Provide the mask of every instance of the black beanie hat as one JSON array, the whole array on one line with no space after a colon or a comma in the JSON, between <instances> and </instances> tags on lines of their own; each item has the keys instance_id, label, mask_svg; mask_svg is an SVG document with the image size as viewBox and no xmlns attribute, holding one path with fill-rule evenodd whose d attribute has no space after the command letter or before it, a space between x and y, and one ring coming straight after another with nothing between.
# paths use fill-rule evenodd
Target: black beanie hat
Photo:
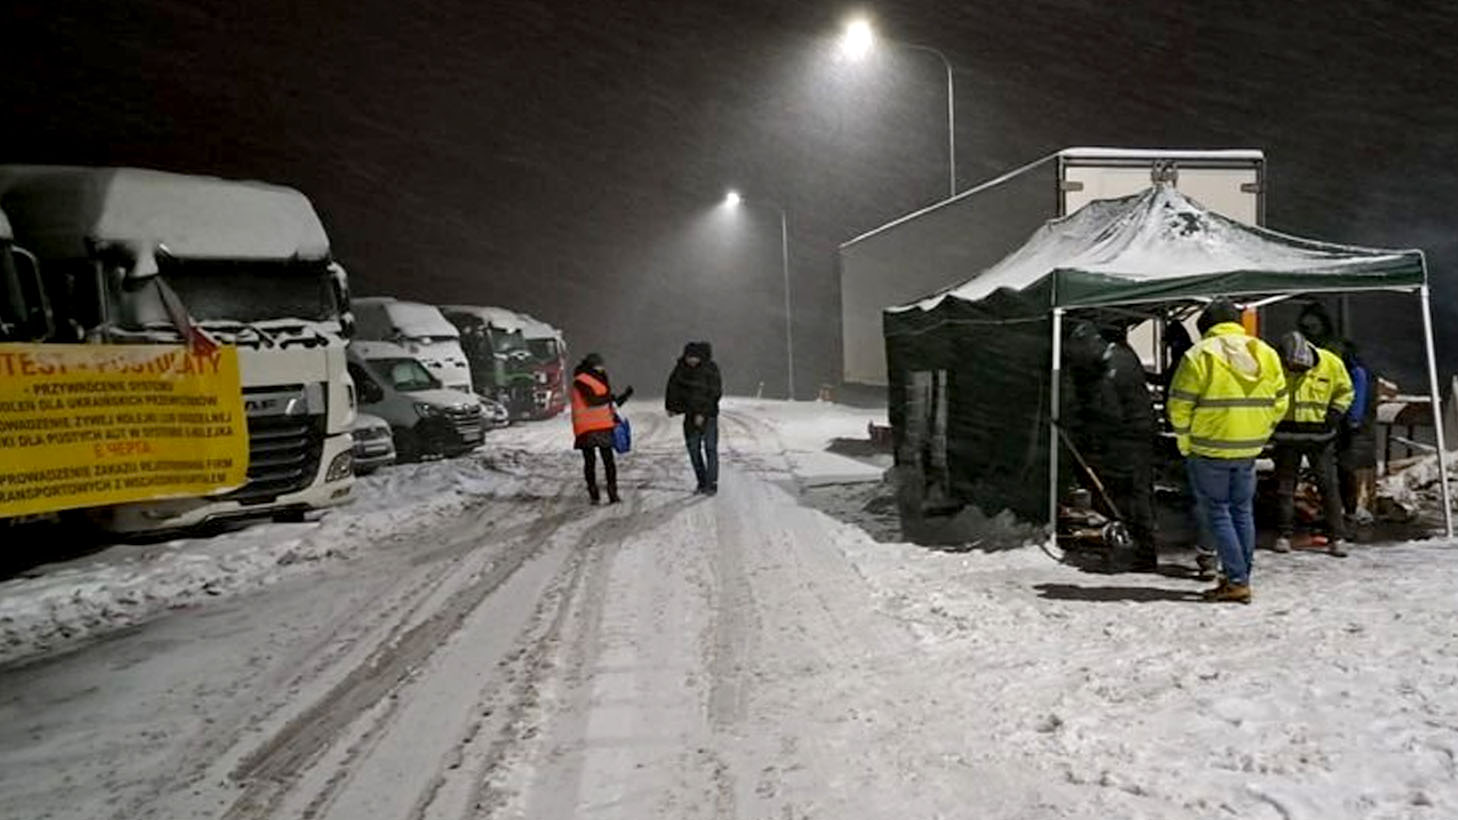
<instances>
[{"instance_id":1,"label":"black beanie hat","mask_svg":"<svg viewBox=\"0 0 1458 820\"><path fill-rule=\"evenodd\" d=\"M1242 316L1242 312L1232 301L1224 297L1219 297L1210 303L1197 321L1197 326L1202 334L1216 325L1224 323L1240 323Z\"/></svg>"}]
</instances>

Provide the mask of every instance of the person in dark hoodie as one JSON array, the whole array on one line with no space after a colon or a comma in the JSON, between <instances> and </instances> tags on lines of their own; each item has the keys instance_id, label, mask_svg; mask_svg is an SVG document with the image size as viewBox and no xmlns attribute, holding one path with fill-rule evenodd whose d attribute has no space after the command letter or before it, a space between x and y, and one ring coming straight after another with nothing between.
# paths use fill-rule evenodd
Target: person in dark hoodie
<instances>
[{"instance_id":1,"label":"person in dark hoodie","mask_svg":"<svg viewBox=\"0 0 1458 820\"><path fill-rule=\"evenodd\" d=\"M684 436L697 482L695 493L713 495L717 492L718 470L717 445L717 426L718 406L722 393L721 375L717 365L712 359L712 350L709 342L689 342L670 375L665 394L665 406L669 416L684 414Z\"/></svg>"},{"instance_id":2,"label":"person in dark hoodie","mask_svg":"<svg viewBox=\"0 0 1458 820\"><path fill-rule=\"evenodd\" d=\"M1135 541L1132 554L1114 556L1117 569L1138 572L1158 572L1153 504L1153 451L1156 429L1155 414L1142 362L1127 341L1127 330L1120 324L1109 324L1099 328L1088 322L1077 322L1070 333L1067 356L1076 404L1074 435L1082 454L1096 473Z\"/></svg>"},{"instance_id":3,"label":"person in dark hoodie","mask_svg":"<svg viewBox=\"0 0 1458 820\"><path fill-rule=\"evenodd\" d=\"M612 392L603 357L596 353L590 353L575 367L571 400L572 417L575 447L583 452L585 477L591 503L595 505L600 503L601 499L596 479L596 462L599 455L603 461L608 501L614 504L620 502L613 448L613 433L617 418L614 405L623 405L634 393L631 386L615 397Z\"/></svg>"}]
</instances>

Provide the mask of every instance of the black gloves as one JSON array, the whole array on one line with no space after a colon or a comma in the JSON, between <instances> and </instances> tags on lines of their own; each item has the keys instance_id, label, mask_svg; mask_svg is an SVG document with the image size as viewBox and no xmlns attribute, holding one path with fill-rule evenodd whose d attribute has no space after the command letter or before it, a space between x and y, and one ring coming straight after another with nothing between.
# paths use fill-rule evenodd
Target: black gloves
<instances>
[{"instance_id":1,"label":"black gloves","mask_svg":"<svg viewBox=\"0 0 1458 820\"><path fill-rule=\"evenodd\" d=\"M1346 414L1342 411L1332 407L1328 407L1325 417L1325 425L1327 429L1332 431L1339 430L1341 426Z\"/></svg>"}]
</instances>

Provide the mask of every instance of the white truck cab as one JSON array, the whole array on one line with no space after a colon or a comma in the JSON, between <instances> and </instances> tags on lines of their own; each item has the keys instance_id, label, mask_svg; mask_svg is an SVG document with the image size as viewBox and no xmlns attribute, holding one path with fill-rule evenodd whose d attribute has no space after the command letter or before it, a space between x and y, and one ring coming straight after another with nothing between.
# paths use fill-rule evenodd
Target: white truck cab
<instances>
[{"instance_id":1,"label":"white truck cab","mask_svg":"<svg viewBox=\"0 0 1458 820\"><path fill-rule=\"evenodd\" d=\"M392 429L398 461L414 461L426 455L459 456L482 444L484 433L481 401L474 394L446 388L415 355L403 346L387 342L356 341L349 346L348 369L354 382L362 410L386 420Z\"/></svg>"},{"instance_id":2,"label":"white truck cab","mask_svg":"<svg viewBox=\"0 0 1458 820\"><path fill-rule=\"evenodd\" d=\"M422 303L398 300L393 297L366 297L353 300L353 310L358 326L356 338L362 341L387 342L396 344L427 367L433 376L449 389L474 393L470 365L461 345L459 330L434 306Z\"/></svg>"},{"instance_id":3,"label":"white truck cab","mask_svg":"<svg viewBox=\"0 0 1458 820\"><path fill-rule=\"evenodd\" d=\"M56 342L180 343L184 336L163 302L175 295L197 326L217 343L237 346L250 446L248 481L242 488L210 496L149 501L87 510L88 517L113 531L132 532L189 527L215 519L266 516L294 519L309 510L347 502L353 484L351 426L356 408L345 365L345 345L351 325L346 273L332 260L328 237L309 200L296 190L280 186L127 168L0 166L0 201L19 239L40 258L41 277L57 320Z\"/></svg>"},{"instance_id":4,"label":"white truck cab","mask_svg":"<svg viewBox=\"0 0 1458 820\"><path fill-rule=\"evenodd\" d=\"M15 244L13 230L4 212L0 210L0 342L22 342L44 340L52 335L54 326L35 257Z\"/></svg>"}]
</instances>

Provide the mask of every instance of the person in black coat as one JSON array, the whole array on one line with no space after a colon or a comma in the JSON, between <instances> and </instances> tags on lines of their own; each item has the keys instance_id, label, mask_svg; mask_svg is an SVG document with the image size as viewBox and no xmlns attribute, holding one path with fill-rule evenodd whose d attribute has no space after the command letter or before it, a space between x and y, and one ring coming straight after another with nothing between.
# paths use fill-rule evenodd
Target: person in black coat
<instances>
[{"instance_id":1,"label":"person in black coat","mask_svg":"<svg viewBox=\"0 0 1458 820\"><path fill-rule=\"evenodd\" d=\"M691 342L686 345L669 378L665 394L665 406L669 416L684 414L684 436L697 482L695 493L714 495L717 491L718 469L717 446L717 420L722 389L720 372L712 357L712 350L709 342Z\"/></svg>"},{"instance_id":2,"label":"person in black coat","mask_svg":"<svg viewBox=\"0 0 1458 820\"><path fill-rule=\"evenodd\" d=\"M1129 570L1143 572L1157 571L1153 499L1153 447L1158 426L1143 365L1137 353L1128 345L1123 326L1108 325L1101 330L1088 322L1079 322L1070 333L1068 357L1076 404L1073 435L1085 460L1098 475L1134 540L1134 552L1127 562Z\"/></svg>"},{"instance_id":3,"label":"person in black coat","mask_svg":"<svg viewBox=\"0 0 1458 820\"><path fill-rule=\"evenodd\" d=\"M616 468L613 447L613 433L616 416L613 406L625 404L634 392L631 386L617 396L613 394L603 357L591 352L574 369L572 408L575 448L582 451L584 460L584 474L592 505L600 503L600 495L596 479L596 462L599 454L603 462L609 503L619 503Z\"/></svg>"}]
</instances>

